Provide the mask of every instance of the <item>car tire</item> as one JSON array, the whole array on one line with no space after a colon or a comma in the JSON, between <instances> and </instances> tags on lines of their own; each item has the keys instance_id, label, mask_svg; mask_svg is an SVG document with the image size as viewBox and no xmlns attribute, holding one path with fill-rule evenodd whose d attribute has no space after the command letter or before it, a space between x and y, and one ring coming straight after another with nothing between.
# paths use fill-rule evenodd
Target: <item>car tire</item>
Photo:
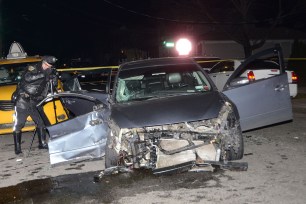
<instances>
[{"instance_id":1,"label":"car tire","mask_svg":"<svg viewBox=\"0 0 306 204\"><path fill-rule=\"evenodd\" d=\"M244 145L242 132L239 120L237 120L236 116L232 113L230 113L228 119L228 126L230 130L230 134L228 134L226 138L225 136L223 139L221 150L223 150L221 160L225 160L229 161L234 160L238 160L243 158L244 150Z\"/></svg>"},{"instance_id":2,"label":"car tire","mask_svg":"<svg viewBox=\"0 0 306 204\"><path fill-rule=\"evenodd\" d=\"M226 150L226 160L230 161L233 160L238 160L243 158L244 150L243 136L242 133L240 125L237 128L237 132L234 136L235 144L236 145L232 146Z\"/></svg>"},{"instance_id":3,"label":"car tire","mask_svg":"<svg viewBox=\"0 0 306 204\"><path fill-rule=\"evenodd\" d=\"M117 152L109 146L111 146L111 143L112 139L111 134L109 134L107 139L105 151L105 168L109 168L111 167L118 166L118 160L119 156Z\"/></svg>"}]
</instances>

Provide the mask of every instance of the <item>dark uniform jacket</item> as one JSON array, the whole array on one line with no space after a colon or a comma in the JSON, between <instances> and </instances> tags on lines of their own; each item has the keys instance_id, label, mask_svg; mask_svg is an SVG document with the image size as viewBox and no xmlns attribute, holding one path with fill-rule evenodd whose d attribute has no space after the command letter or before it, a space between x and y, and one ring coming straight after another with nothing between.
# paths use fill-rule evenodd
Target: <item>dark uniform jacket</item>
<instances>
[{"instance_id":1,"label":"dark uniform jacket","mask_svg":"<svg viewBox=\"0 0 306 204\"><path fill-rule=\"evenodd\" d=\"M15 105L20 108L25 109L27 109L33 106L36 106L36 104L47 96L50 85L50 75L52 71L52 69L51 68L44 70L42 68L42 62L36 63L38 64L28 66L26 71L23 73L22 78L19 84L18 85L16 92L16 98Z\"/></svg>"}]
</instances>

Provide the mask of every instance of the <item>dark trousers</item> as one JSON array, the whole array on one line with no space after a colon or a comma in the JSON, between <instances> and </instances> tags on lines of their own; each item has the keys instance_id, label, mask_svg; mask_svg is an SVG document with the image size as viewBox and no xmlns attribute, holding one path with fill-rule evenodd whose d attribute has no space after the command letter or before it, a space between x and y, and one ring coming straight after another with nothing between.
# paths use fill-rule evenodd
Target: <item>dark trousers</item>
<instances>
[{"instance_id":1,"label":"dark trousers","mask_svg":"<svg viewBox=\"0 0 306 204\"><path fill-rule=\"evenodd\" d=\"M26 109L23 109L15 106L15 118L14 124L13 131L20 132L21 130L24 126L29 115L30 116L31 116L37 127L38 128L44 128L45 126L43 121L36 106L32 106Z\"/></svg>"}]
</instances>

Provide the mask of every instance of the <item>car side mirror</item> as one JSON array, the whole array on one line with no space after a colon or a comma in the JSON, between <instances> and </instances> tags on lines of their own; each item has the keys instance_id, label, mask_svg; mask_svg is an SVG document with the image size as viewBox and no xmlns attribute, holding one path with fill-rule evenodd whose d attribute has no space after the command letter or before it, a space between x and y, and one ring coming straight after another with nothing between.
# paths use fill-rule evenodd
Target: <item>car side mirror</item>
<instances>
[{"instance_id":1,"label":"car side mirror","mask_svg":"<svg viewBox=\"0 0 306 204\"><path fill-rule=\"evenodd\" d=\"M234 79L230 82L230 86L233 87L239 86L243 85L248 84L250 83L247 77L239 77Z\"/></svg>"}]
</instances>

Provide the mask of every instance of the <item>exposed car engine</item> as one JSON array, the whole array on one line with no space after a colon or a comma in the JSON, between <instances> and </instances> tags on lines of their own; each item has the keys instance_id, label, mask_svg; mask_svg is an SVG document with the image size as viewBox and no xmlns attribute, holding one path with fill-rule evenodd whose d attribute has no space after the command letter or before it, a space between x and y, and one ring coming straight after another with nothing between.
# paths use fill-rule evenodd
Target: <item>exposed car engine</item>
<instances>
[{"instance_id":1,"label":"exposed car engine","mask_svg":"<svg viewBox=\"0 0 306 204\"><path fill-rule=\"evenodd\" d=\"M106 167L117 166L124 166L130 168L140 168L151 169L155 174L175 171L185 171L197 166L201 166L209 161L230 160L238 159L242 157L240 148L242 140L239 122L235 117L230 103L226 102L220 111L218 118L208 120L187 122L175 124L164 125L149 127L126 129L121 129L112 121L110 125L112 131L106 149L106 160Z\"/></svg>"}]
</instances>

